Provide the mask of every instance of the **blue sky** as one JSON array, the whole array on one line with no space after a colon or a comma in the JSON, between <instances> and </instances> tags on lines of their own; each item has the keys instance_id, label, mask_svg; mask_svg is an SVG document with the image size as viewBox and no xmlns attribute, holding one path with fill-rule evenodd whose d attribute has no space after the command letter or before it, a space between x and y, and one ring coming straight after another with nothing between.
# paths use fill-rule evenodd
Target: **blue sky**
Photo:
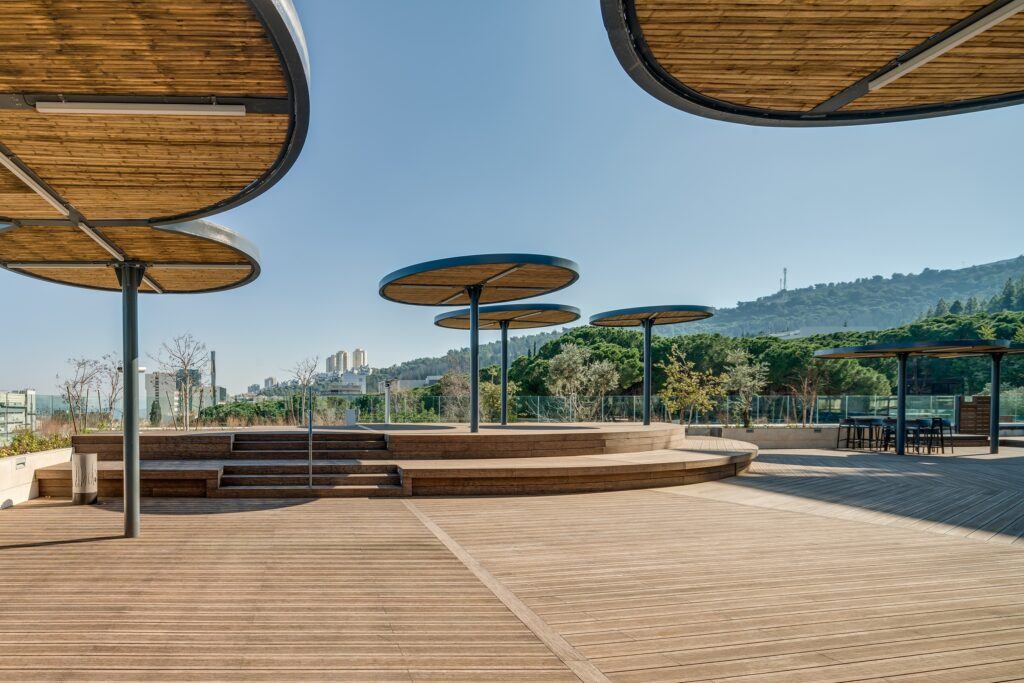
<instances>
[{"instance_id":1,"label":"blue sky","mask_svg":"<svg viewBox=\"0 0 1024 683\"><path fill-rule=\"evenodd\" d=\"M786 130L713 122L666 107L636 86L617 64L603 29L598 0L405 1L295 0L309 45L312 73L312 121L305 149L291 172L265 195L214 219L251 237L262 250L263 275L249 287L213 295L142 297L142 349L154 354L161 340L189 330L218 352L219 380L234 393L268 375L287 376L286 368L302 357L362 346L376 367L465 345L465 334L432 327L435 309L394 304L377 297L380 276L414 262L462 254L511 251L545 253L572 258L582 266L579 283L546 299L576 305L587 315L603 309L649 304L694 303L727 306L775 291L784 265L792 287L873 275L965 266L1019 255L1024 249L1019 160L1024 157L1024 107L917 122L843 128ZM5 310L0 390L30 386L48 394L67 357L120 351L120 302L117 295L84 291L2 273Z\"/></svg>"}]
</instances>

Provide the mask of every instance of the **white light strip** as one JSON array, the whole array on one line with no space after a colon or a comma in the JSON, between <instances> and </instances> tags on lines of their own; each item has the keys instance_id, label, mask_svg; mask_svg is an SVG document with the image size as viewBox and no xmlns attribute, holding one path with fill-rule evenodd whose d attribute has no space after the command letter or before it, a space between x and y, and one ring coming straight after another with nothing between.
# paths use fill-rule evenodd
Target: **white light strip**
<instances>
[{"instance_id":1,"label":"white light strip","mask_svg":"<svg viewBox=\"0 0 1024 683\"><path fill-rule=\"evenodd\" d=\"M220 116L237 117L246 115L245 105L195 104L124 103L108 102L36 102L35 109L42 114L76 114L99 115L155 115L178 116Z\"/></svg>"},{"instance_id":2,"label":"white light strip","mask_svg":"<svg viewBox=\"0 0 1024 683\"><path fill-rule=\"evenodd\" d=\"M463 290L445 299L440 302L440 305L448 304L459 297L465 294Z\"/></svg>"},{"instance_id":3,"label":"white light strip","mask_svg":"<svg viewBox=\"0 0 1024 683\"><path fill-rule=\"evenodd\" d=\"M193 263L150 263L149 268L172 269L190 269L213 270L250 270L252 265L246 264L215 264Z\"/></svg>"},{"instance_id":4,"label":"white light strip","mask_svg":"<svg viewBox=\"0 0 1024 683\"><path fill-rule=\"evenodd\" d=\"M1013 0L999 9L987 15L978 21L965 27L961 30L923 51L889 71L869 82L868 87L869 91L875 91L889 84L916 69L941 56L965 42L1024 10L1024 0Z\"/></svg>"},{"instance_id":5,"label":"white light strip","mask_svg":"<svg viewBox=\"0 0 1024 683\"><path fill-rule=\"evenodd\" d=\"M162 294L164 293L163 289L156 284L149 276L143 274L142 281L144 283L154 290L155 293Z\"/></svg>"},{"instance_id":6,"label":"white light strip","mask_svg":"<svg viewBox=\"0 0 1024 683\"><path fill-rule=\"evenodd\" d=\"M61 202L21 169L16 163L4 154L0 154L0 163L25 184L54 208L65 217L69 216L69 211Z\"/></svg>"},{"instance_id":7,"label":"white light strip","mask_svg":"<svg viewBox=\"0 0 1024 683\"><path fill-rule=\"evenodd\" d=\"M78 227L112 256L116 260L120 262L124 260L120 253L108 242L97 233L90 227L83 222L79 222Z\"/></svg>"},{"instance_id":8,"label":"white light strip","mask_svg":"<svg viewBox=\"0 0 1024 683\"><path fill-rule=\"evenodd\" d=\"M81 262L69 262L65 263L59 262L12 262L5 264L7 268L26 269L96 269L114 267L116 263L104 262L87 263Z\"/></svg>"},{"instance_id":9,"label":"white light strip","mask_svg":"<svg viewBox=\"0 0 1024 683\"><path fill-rule=\"evenodd\" d=\"M482 284L487 284L491 283L512 273L519 270L524 266L521 265L516 265L502 272L488 278L484 280Z\"/></svg>"},{"instance_id":10,"label":"white light strip","mask_svg":"<svg viewBox=\"0 0 1024 683\"><path fill-rule=\"evenodd\" d=\"M535 311L528 313L512 318L511 320L516 321L522 320L542 315L550 311Z\"/></svg>"}]
</instances>

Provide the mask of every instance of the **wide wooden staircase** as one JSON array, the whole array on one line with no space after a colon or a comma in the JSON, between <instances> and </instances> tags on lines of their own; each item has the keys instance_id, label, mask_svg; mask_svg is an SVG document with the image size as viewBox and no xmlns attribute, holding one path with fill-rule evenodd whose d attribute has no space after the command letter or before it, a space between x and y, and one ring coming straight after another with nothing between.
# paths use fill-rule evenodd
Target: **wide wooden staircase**
<instances>
[{"instance_id":1,"label":"wide wooden staircase","mask_svg":"<svg viewBox=\"0 0 1024 683\"><path fill-rule=\"evenodd\" d=\"M211 493L213 497L236 498L368 497L401 495L402 487L397 467L387 462L372 462L388 459L387 443L383 434L366 431L353 433L313 433L313 486L309 485L309 444L307 435L299 433L237 433L233 439L231 463L224 465L219 488Z\"/></svg>"}]
</instances>

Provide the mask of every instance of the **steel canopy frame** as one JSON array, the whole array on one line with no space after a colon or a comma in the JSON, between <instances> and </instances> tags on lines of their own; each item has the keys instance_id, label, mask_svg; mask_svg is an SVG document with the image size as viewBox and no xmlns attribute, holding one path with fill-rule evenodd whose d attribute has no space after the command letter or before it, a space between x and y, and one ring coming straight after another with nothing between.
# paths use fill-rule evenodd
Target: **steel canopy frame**
<instances>
[{"instance_id":1,"label":"steel canopy frame","mask_svg":"<svg viewBox=\"0 0 1024 683\"><path fill-rule=\"evenodd\" d=\"M487 324L497 322L501 335L501 369L500 374L501 394L500 425L507 425L508 419L507 403L508 395L507 387L508 365L508 331L511 324L516 324L516 329L532 329L569 323L579 319L581 315L579 309L566 305L541 303L537 304L512 304L487 306L479 309L479 313L488 317L484 319L484 329L495 329ZM452 329L470 329L472 309L460 309L435 316L435 325ZM530 317L550 312L565 313L564 319L553 322L538 322L531 324ZM479 319L476 326L480 328Z\"/></svg>"},{"instance_id":2,"label":"steel canopy frame","mask_svg":"<svg viewBox=\"0 0 1024 683\"><path fill-rule=\"evenodd\" d=\"M123 369L123 457L124 535L131 539L140 536L140 477L138 399L139 391L139 332L138 297L147 267L165 265L127 259L98 263L91 262L62 262L49 264L54 268L108 266L114 268L122 297ZM184 234L229 246L247 258L249 264L235 264L239 267L251 268L249 275L232 285L209 290L229 289L251 282L259 274L258 251L249 241L229 229L207 221L191 221L187 223L162 226L161 230L179 234ZM41 265L29 262L20 264L0 263L9 271L61 284L69 284L22 271L16 266L37 267ZM6 224L0 226L0 235L17 226ZM204 269L205 263L187 263L188 268ZM152 293L171 293L164 287ZM208 264L215 269L225 264Z\"/></svg>"},{"instance_id":3,"label":"steel canopy frame","mask_svg":"<svg viewBox=\"0 0 1024 683\"><path fill-rule=\"evenodd\" d=\"M621 66L634 82L649 94L668 105L689 113L712 119L751 125L790 127L822 127L903 121L979 111L1024 103L1024 92L1013 92L952 102L867 111L840 111L840 107L869 90L869 84L881 78L974 24L984 22L985 17L1015 0L996 0L960 22L936 34L858 82L853 84L814 109L806 112L775 110L743 105L710 97L682 83L663 67L648 47L636 11L636 0L600 0L603 20L613 50Z\"/></svg>"},{"instance_id":4,"label":"steel canopy frame","mask_svg":"<svg viewBox=\"0 0 1024 683\"><path fill-rule=\"evenodd\" d=\"M705 319L713 316L715 310L710 306L692 305L663 305L612 310L590 316L589 324L597 326L620 327L629 327L642 326L643 330L643 425L651 425L652 363L652 331L654 326L660 324L675 324Z\"/></svg>"},{"instance_id":5,"label":"steel canopy frame","mask_svg":"<svg viewBox=\"0 0 1024 683\"><path fill-rule=\"evenodd\" d=\"M1001 375L1001 362L1006 355L1024 354L1024 345L998 339L994 340L959 340L939 342L923 341L903 343L892 343L832 348L815 351L814 357L821 360L838 359L865 359L896 358L898 363L897 390L896 455L906 455L906 421L907 361L911 355L942 358L989 356L991 363L991 386L989 431L990 453L995 454L999 452L999 426Z\"/></svg>"},{"instance_id":6,"label":"steel canopy frame","mask_svg":"<svg viewBox=\"0 0 1024 683\"><path fill-rule=\"evenodd\" d=\"M414 305L433 306L449 305L454 296L433 303L406 301L392 297L386 291L388 286L406 278L427 273L435 274L450 269L471 266L508 266L507 269L476 282L451 282L446 285L435 282L428 286L450 289L462 289L469 298L470 360L470 412L469 421L471 433L479 433L479 319L480 297L490 282L526 265L547 266L562 270L570 274L567 281L557 286L542 286L527 288L519 295L509 295L504 301L510 301L538 296L563 289L576 282L579 277L579 266L571 260L553 256L532 254L482 254L429 261L397 270L381 278L378 287L380 296L390 301Z\"/></svg>"}]
</instances>

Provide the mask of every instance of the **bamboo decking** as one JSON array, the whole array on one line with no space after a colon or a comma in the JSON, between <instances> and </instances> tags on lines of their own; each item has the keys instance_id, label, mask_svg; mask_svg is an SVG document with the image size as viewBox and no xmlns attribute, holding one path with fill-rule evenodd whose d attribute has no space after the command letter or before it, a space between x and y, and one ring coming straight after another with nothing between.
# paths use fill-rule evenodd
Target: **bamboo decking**
<instances>
[{"instance_id":1,"label":"bamboo decking","mask_svg":"<svg viewBox=\"0 0 1024 683\"><path fill-rule=\"evenodd\" d=\"M356 499L297 501L176 499L145 501L142 539L124 540L116 501L92 508L40 500L0 512L0 640L0 680L287 680L418 681L422 680L827 682L834 681L964 682L1020 680L1024 675L1024 528L1024 449L1008 449L1001 459L764 452L745 476L682 487L572 495L464 498Z\"/></svg>"}]
</instances>

